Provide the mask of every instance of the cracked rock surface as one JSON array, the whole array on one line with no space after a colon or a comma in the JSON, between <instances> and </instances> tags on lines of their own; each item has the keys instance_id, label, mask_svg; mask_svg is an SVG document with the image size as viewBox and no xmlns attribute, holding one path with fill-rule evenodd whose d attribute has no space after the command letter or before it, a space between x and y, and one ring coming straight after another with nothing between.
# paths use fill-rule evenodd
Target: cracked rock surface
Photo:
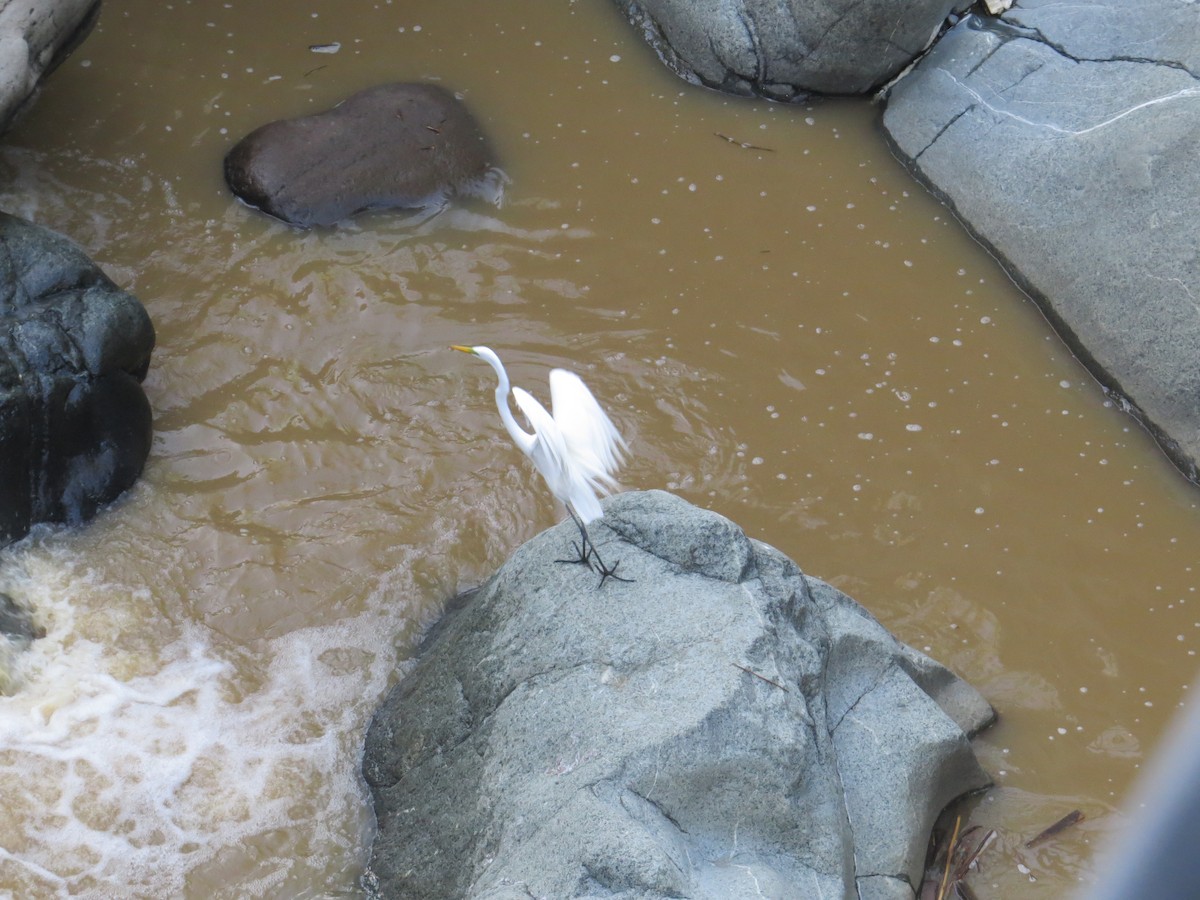
<instances>
[{"instance_id":1,"label":"cracked rock surface","mask_svg":"<svg viewBox=\"0 0 1200 900\"><path fill-rule=\"evenodd\" d=\"M1121 404L1148 428L1175 464L1192 480L1200 482L1200 217L1196 213L1200 182L1196 153L1200 137L1200 5L1182 0L1110 0L1085 4L1054 0L1024 0L997 20L969 16L945 34L915 68L891 87L882 124L902 159L946 201L1038 304L1078 357Z\"/></svg>"},{"instance_id":2,"label":"cracked rock surface","mask_svg":"<svg viewBox=\"0 0 1200 900\"><path fill-rule=\"evenodd\" d=\"M800 99L810 94L862 94L891 79L928 46L958 0L793 0L783 3L754 0L616 0L619 6L669 67L686 80L736 94L755 94L782 100Z\"/></svg>"},{"instance_id":3,"label":"cracked rock surface","mask_svg":"<svg viewBox=\"0 0 1200 900\"><path fill-rule=\"evenodd\" d=\"M662 491L626 493L607 501L605 519L591 526L602 556L633 582L604 583L586 567L555 562L570 555L575 526L568 521L532 539L429 634L418 662L379 708L368 731L363 771L373 796L379 826L366 881L380 896L411 898L748 898L910 898L919 882L932 821L951 799L988 784L967 739L993 718L980 695L934 661L898 643L858 604L723 518Z\"/></svg>"}]
</instances>

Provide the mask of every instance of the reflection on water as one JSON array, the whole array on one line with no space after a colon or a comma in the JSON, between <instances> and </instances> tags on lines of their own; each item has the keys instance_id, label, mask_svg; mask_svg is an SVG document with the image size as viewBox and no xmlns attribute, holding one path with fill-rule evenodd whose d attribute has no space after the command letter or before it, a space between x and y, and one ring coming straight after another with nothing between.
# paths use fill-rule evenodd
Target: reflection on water
<instances>
[{"instance_id":1,"label":"reflection on water","mask_svg":"<svg viewBox=\"0 0 1200 900\"><path fill-rule=\"evenodd\" d=\"M557 364L580 370L633 447L626 484L667 488L725 514L859 599L901 638L955 668L996 704L1002 720L978 745L999 787L975 805L972 819L1001 832L975 888L981 897L1059 896L1090 870L1091 850L1196 669L1196 494L1098 390L994 265L885 153L866 103L789 107L720 97L674 80L604 2L538 10L445 3L336 7L327 0L274 8L133 0L106 11L99 30L64 67L0 153L4 207L71 235L152 311L160 341L146 386L156 413L156 441L143 482L85 531L38 531L0 561L0 589L33 606L47 633L22 660L22 688L0 702L0 884L18 896L318 896L354 894L370 824L356 772L362 728L396 667L448 597L483 578L517 546L561 514L494 419L492 371L444 348L456 342L500 349L514 381L546 400L546 370ZM220 159L238 138L267 120L319 110L363 86L400 79L435 79L462 93L495 142L511 180L503 207L466 203L434 217L376 213L334 230L298 232L237 205L222 187ZM1054 843L1023 852L1023 840L1078 806L1089 818Z\"/></svg>"}]
</instances>

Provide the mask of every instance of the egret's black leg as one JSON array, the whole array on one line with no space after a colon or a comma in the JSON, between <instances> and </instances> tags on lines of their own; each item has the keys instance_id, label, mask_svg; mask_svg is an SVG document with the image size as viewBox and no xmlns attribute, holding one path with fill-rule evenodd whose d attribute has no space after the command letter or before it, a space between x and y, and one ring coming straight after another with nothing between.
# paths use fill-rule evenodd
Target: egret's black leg
<instances>
[{"instance_id":1,"label":"egret's black leg","mask_svg":"<svg viewBox=\"0 0 1200 900\"><path fill-rule=\"evenodd\" d=\"M608 578L632 584L633 579L623 577L615 574L620 561L610 567L602 560L589 534L585 525L568 503L566 508L580 531L581 539L577 546L573 541L572 546L579 554L579 558L555 560L556 562L567 563L584 564L601 576L599 587L603 585Z\"/></svg>"},{"instance_id":2,"label":"egret's black leg","mask_svg":"<svg viewBox=\"0 0 1200 900\"><path fill-rule=\"evenodd\" d=\"M595 566L588 565L601 576L599 587L603 586L604 582L609 578L628 583L632 583L633 579L621 577L615 574L619 564L619 560L610 567L605 564L599 555L595 545L591 539L583 522L568 505L567 507L576 523L579 526L585 547L590 547L590 551L586 549L582 552L588 553L595 562Z\"/></svg>"},{"instance_id":3,"label":"egret's black leg","mask_svg":"<svg viewBox=\"0 0 1200 900\"><path fill-rule=\"evenodd\" d=\"M590 538L583 523L578 517L569 504L566 507L573 520L580 530L581 538L579 544L572 542L571 546L580 555L575 559L557 559L555 562L571 564L586 564L591 570L592 566L590 558L594 553L594 548L591 544Z\"/></svg>"}]
</instances>

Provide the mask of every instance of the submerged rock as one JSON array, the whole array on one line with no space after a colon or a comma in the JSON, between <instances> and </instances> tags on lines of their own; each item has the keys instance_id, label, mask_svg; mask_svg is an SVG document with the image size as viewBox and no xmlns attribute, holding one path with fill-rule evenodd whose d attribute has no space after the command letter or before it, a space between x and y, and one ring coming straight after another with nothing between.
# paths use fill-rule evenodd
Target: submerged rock
<instances>
[{"instance_id":1,"label":"submerged rock","mask_svg":"<svg viewBox=\"0 0 1200 900\"><path fill-rule=\"evenodd\" d=\"M625 897L630 898L863 897L911 899L920 880L931 826L948 801L989 784L967 741L993 714L979 695L937 663L897 642L859 605L720 516L658 491L612 497L592 531L607 562L635 581L605 583L583 566L560 564L574 535L569 521L528 542L429 637L419 663L378 709L367 736L363 770L373 795L379 828L366 880L383 896L411 898Z\"/></svg>"},{"instance_id":2,"label":"submerged rock","mask_svg":"<svg viewBox=\"0 0 1200 900\"><path fill-rule=\"evenodd\" d=\"M380 86L357 93L330 110L313 115L273 122L256 129L234 146L225 159L225 178L230 188L242 201L286 222L302 226L331 225L363 210L379 208L419 208L439 205L453 195L486 194L497 189L500 177L485 137L466 107L450 92L433 84L398 83Z\"/></svg>"},{"instance_id":3,"label":"submerged rock","mask_svg":"<svg viewBox=\"0 0 1200 900\"><path fill-rule=\"evenodd\" d=\"M31 612L18 604L8 594L0 593L0 635L21 646L27 646L33 639L44 637L45 631L34 624Z\"/></svg>"},{"instance_id":4,"label":"submerged rock","mask_svg":"<svg viewBox=\"0 0 1200 900\"><path fill-rule=\"evenodd\" d=\"M140 383L148 370L155 330L139 300L118 288L77 246L62 236L21 219L0 212L0 545L18 539L37 522L81 523L129 487L140 474L151 444L151 410Z\"/></svg>"},{"instance_id":5,"label":"submerged rock","mask_svg":"<svg viewBox=\"0 0 1200 900\"><path fill-rule=\"evenodd\" d=\"M34 639L45 637L45 630L34 623L31 611L16 603L8 594L0 593L0 695L9 695L15 691L20 680L16 673L18 659L21 652L27 649Z\"/></svg>"},{"instance_id":6,"label":"submerged rock","mask_svg":"<svg viewBox=\"0 0 1200 900\"><path fill-rule=\"evenodd\" d=\"M667 65L685 80L736 94L758 94L774 99L800 99L812 93L846 95L867 93L892 78L927 48L953 8L964 5L958 0L863 0L851 4L840 0L782 3L754 0L732 4L717 0L616 0L618 4Z\"/></svg>"},{"instance_id":7,"label":"submerged rock","mask_svg":"<svg viewBox=\"0 0 1200 900\"><path fill-rule=\"evenodd\" d=\"M1200 217L1196 213L1200 171L1195 160L1200 131L1200 5L1169 0L1128 0L1113 4L1075 4L1043 0L1024 0L997 20L970 16L944 35L918 65L891 88L882 122L901 159L936 191L1039 305L1076 355L1123 406L1145 424L1177 466L1193 481L1200 481L1200 300Z\"/></svg>"},{"instance_id":8,"label":"submerged rock","mask_svg":"<svg viewBox=\"0 0 1200 900\"><path fill-rule=\"evenodd\" d=\"M89 34L98 18L101 5L100 0L25 0L25 2L0 2L0 132L5 131L11 123L35 98L43 78L50 74Z\"/></svg>"}]
</instances>

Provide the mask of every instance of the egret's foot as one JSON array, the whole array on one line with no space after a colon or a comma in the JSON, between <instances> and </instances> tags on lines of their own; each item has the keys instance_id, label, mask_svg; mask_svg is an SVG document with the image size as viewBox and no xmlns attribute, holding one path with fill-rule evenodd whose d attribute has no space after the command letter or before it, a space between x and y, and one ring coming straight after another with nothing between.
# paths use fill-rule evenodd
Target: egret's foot
<instances>
[{"instance_id":1,"label":"egret's foot","mask_svg":"<svg viewBox=\"0 0 1200 900\"><path fill-rule=\"evenodd\" d=\"M615 574L619 561L610 568L605 568L598 571L601 577L598 588L602 588L605 581L610 578L620 582L629 583L634 583L634 579L621 576Z\"/></svg>"},{"instance_id":2,"label":"egret's foot","mask_svg":"<svg viewBox=\"0 0 1200 900\"><path fill-rule=\"evenodd\" d=\"M555 563L574 564L582 564L588 566L589 570L593 568L589 557L594 554L594 549L587 549L586 544L583 545L572 542L571 546L573 551L579 554L578 558L572 559L556 559Z\"/></svg>"},{"instance_id":3,"label":"egret's foot","mask_svg":"<svg viewBox=\"0 0 1200 900\"><path fill-rule=\"evenodd\" d=\"M595 561L595 566L591 567L601 576L598 588L602 588L606 580L611 578L617 581L628 583L633 583L635 579L627 578L615 574L620 562L620 559L610 567L605 564L601 559L593 546L592 551L592 555Z\"/></svg>"}]
</instances>

